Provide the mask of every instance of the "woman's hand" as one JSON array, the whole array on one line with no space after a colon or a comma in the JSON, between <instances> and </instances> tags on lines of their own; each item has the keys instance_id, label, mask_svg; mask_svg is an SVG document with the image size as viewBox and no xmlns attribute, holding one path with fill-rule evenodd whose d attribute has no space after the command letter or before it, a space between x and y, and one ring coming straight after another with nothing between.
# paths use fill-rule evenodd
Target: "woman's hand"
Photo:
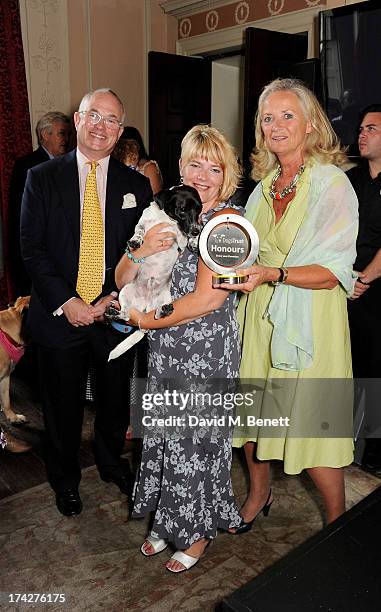
<instances>
[{"instance_id":1,"label":"woman's hand","mask_svg":"<svg viewBox=\"0 0 381 612\"><path fill-rule=\"evenodd\" d=\"M133 253L138 257L148 257L151 255L167 250L171 247L176 236L173 231L165 231L165 228L170 228L166 222L157 224L148 230L144 237L144 243Z\"/></svg>"},{"instance_id":2,"label":"woman's hand","mask_svg":"<svg viewBox=\"0 0 381 612\"><path fill-rule=\"evenodd\" d=\"M332 272L327 268L318 264L308 264L310 265L287 268L288 275L285 284L304 289L334 289L338 284L338 280ZM259 265L255 265L246 269L239 270L240 273L248 275L249 277L248 281L237 286L221 284L220 287L225 289L238 290L247 294L263 283L276 282L280 280L280 268L270 267Z\"/></svg>"},{"instance_id":3,"label":"woman's hand","mask_svg":"<svg viewBox=\"0 0 381 612\"><path fill-rule=\"evenodd\" d=\"M237 289L244 293L249 293L262 284L278 280L280 274L278 268L270 267L256 264L248 268L238 270L239 273L249 276L247 282L236 285L221 284L220 287L224 289L228 289L236 291Z\"/></svg>"},{"instance_id":4,"label":"woman's hand","mask_svg":"<svg viewBox=\"0 0 381 612\"><path fill-rule=\"evenodd\" d=\"M146 314L133 308L129 308L129 317L128 321L132 326L139 327L143 327L144 318L146 317Z\"/></svg>"},{"instance_id":5,"label":"woman's hand","mask_svg":"<svg viewBox=\"0 0 381 612\"><path fill-rule=\"evenodd\" d=\"M165 227L171 229L165 221L150 228L144 236L144 240L141 246L133 251L132 256L137 259L145 258L157 253L168 250L172 246L175 236L174 231L165 231ZM132 261L125 253L117 264L115 272L115 280L118 287L120 289L135 278L139 269L140 263Z\"/></svg>"}]
</instances>

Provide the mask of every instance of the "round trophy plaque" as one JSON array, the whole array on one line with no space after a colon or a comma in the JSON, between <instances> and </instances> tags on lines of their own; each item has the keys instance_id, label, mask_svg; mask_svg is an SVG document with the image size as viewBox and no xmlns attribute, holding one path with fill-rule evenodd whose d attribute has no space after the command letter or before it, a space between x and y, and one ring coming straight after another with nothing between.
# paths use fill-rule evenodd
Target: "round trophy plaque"
<instances>
[{"instance_id":1,"label":"round trophy plaque","mask_svg":"<svg viewBox=\"0 0 381 612\"><path fill-rule=\"evenodd\" d=\"M251 223L237 213L230 212L214 217L204 226L199 239L199 250L204 263L214 272L212 286L218 286L223 283L238 285L249 280L246 275L240 274L239 270L251 266L257 258L259 247L259 241L257 232Z\"/></svg>"}]
</instances>

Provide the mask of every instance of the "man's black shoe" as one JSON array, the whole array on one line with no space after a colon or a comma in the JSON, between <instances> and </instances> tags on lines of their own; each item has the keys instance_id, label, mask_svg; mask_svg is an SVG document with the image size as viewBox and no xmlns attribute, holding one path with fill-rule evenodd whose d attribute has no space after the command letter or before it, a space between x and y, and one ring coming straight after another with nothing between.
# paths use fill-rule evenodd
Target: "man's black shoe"
<instances>
[{"instance_id":1,"label":"man's black shoe","mask_svg":"<svg viewBox=\"0 0 381 612\"><path fill-rule=\"evenodd\" d=\"M79 515L82 510L82 502L79 494L78 489L67 489L56 493L56 504L59 512L65 516L72 516Z\"/></svg>"},{"instance_id":2,"label":"man's black shoe","mask_svg":"<svg viewBox=\"0 0 381 612\"><path fill-rule=\"evenodd\" d=\"M110 475L104 474L99 475L103 481L108 483L111 482L115 484L119 487L121 493L127 495L130 499L132 495L133 488L134 482L134 478L131 473L126 475L124 474L117 475L111 474Z\"/></svg>"}]
</instances>

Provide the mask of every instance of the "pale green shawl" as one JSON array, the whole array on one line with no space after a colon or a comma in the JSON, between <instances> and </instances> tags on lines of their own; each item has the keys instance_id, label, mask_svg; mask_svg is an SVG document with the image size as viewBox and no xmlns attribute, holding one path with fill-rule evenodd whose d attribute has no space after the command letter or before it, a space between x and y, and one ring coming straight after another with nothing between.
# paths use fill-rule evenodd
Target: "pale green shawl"
<instances>
[{"instance_id":1,"label":"pale green shawl","mask_svg":"<svg viewBox=\"0 0 381 612\"><path fill-rule=\"evenodd\" d=\"M358 200L349 180L343 171L332 165L323 165L313 162L305 170L305 178L310 181L306 212L293 244L284 262L285 267L318 264L327 268L334 274L349 296L353 290L355 277L352 267L356 257L356 240L358 228ZM312 324L312 290L282 284L276 287L269 303L267 314L274 327L270 347L273 368L298 371L311 367L313 361L314 351ZM255 218L258 208L263 202L263 185L261 181L256 187L248 200L246 216L255 225Z\"/></svg>"}]
</instances>

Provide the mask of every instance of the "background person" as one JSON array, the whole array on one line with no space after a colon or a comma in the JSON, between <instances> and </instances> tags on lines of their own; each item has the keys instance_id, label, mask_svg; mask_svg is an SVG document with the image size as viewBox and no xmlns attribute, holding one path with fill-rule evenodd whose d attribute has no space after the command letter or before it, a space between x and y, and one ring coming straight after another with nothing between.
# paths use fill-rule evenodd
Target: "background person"
<instances>
[{"instance_id":1,"label":"background person","mask_svg":"<svg viewBox=\"0 0 381 612\"><path fill-rule=\"evenodd\" d=\"M133 165L135 169L149 179L153 193L154 194L158 193L163 188L163 182L161 172L157 162L149 157L139 131L135 127L129 126L124 128L121 138L116 148L116 155L119 160L128 165ZM136 146L137 148L137 158L136 155Z\"/></svg>"},{"instance_id":2,"label":"background person","mask_svg":"<svg viewBox=\"0 0 381 612\"><path fill-rule=\"evenodd\" d=\"M114 482L123 493L129 494L133 478L129 470L125 471L120 460L129 418L129 379L132 375L134 352L111 362L107 362L109 352L120 342L120 334L101 322L105 310L115 295L114 270L143 210L151 200L152 193L148 180L109 156L123 130L124 108L118 96L109 89L99 89L85 95L74 118L77 135L77 150L29 170L22 206L21 227L22 251L26 268L32 279L33 285L28 321L31 335L38 348L46 438L45 458L49 482L55 492L58 511L67 516L79 514L82 508L78 487L81 477L78 455L81 439L84 393L90 355L96 371L96 408L94 449L96 462L101 478L107 482Z\"/></svg>"},{"instance_id":3,"label":"background person","mask_svg":"<svg viewBox=\"0 0 381 612\"><path fill-rule=\"evenodd\" d=\"M113 157L114 157L132 169L136 170L137 166L139 162L139 147L136 141L132 140L126 140L121 138L117 143L112 153Z\"/></svg>"},{"instance_id":4,"label":"background person","mask_svg":"<svg viewBox=\"0 0 381 612\"><path fill-rule=\"evenodd\" d=\"M145 436L141 461L134 499L134 517L141 517L150 512L154 513L153 527L142 547L143 554L150 556L162 551L170 541L178 550L165 566L171 571L180 572L190 568L198 561L209 541L216 537L218 529L226 529L240 525L240 516L234 500L230 477L231 459L231 428L216 433L213 440L210 431L194 433L193 437L175 433L175 439ZM224 381L224 391L238 375L239 361L239 344L234 295L226 291L217 291L212 288L212 273L195 253L186 248L178 259L173 272L172 287L174 313L164 319L154 320L154 313L132 313L130 320L149 330L149 359L148 390L155 392L168 380L178 389L193 389L202 391L213 387L212 381ZM202 202L201 223L205 224L216 212L229 209L229 199L236 189L239 175L239 168L234 150L219 131L206 125L198 125L191 129L182 140L180 171L184 184L197 189ZM136 259L149 256L166 248L169 237L153 230L134 255ZM136 274L139 265L124 255L116 270L117 285L121 287ZM204 416L202 405L188 410L192 414ZM226 414L221 405L218 414Z\"/></svg>"},{"instance_id":5,"label":"background person","mask_svg":"<svg viewBox=\"0 0 381 612\"><path fill-rule=\"evenodd\" d=\"M357 199L347 177L337 166L347 160L324 113L314 95L299 82L291 79L277 79L265 87L260 97L256 122L256 149L252 158L254 179L261 179L248 201L246 215L259 233L260 250L257 264L249 269L250 279L242 288L247 294L240 300L238 314L242 332L242 357L240 373L242 382L261 379L265 385L282 378L280 387L292 392L290 402L280 407L301 432L316 415L322 414L321 395L314 393L313 379L346 379L352 376L349 334L345 296L353 290L352 265L355 258L355 244L357 229ZM292 437L286 429L282 435L270 437L268 431L260 428L234 440L234 446L244 446L250 477L250 492L241 512L245 523L235 533L248 531L260 510L267 514L272 502L269 459L283 460L285 473L296 474L306 469L323 497L328 521L332 521L345 510L344 480L342 467L351 463L353 458L351 437L330 438L316 437ZM342 407L342 422L350 428L352 407L350 401ZM265 417L272 395L265 392L258 414Z\"/></svg>"},{"instance_id":6,"label":"background person","mask_svg":"<svg viewBox=\"0 0 381 612\"><path fill-rule=\"evenodd\" d=\"M54 157L65 154L68 150L71 132L70 118L58 111L52 111L43 115L37 123L36 128L38 143L38 148L31 153L16 160L13 169L10 184L9 225L9 240L10 270L14 293L14 297L30 294L31 282L23 264L20 248L20 219L21 203L27 175L29 169Z\"/></svg>"},{"instance_id":7,"label":"background person","mask_svg":"<svg viewBox=\"0 0 381 612\"><path fill-rule=\"evenodd\" d=\"M379 319L381 300L381 104L374 104L364 109L361 113L359 122L358 145L362 162L350 169L347 173L359 200L359 231L356 244L357 254L354 268L359 275L352 298L348 303L348 309L351 338L354 376L358 379L368 379L365 388L365 419L363 432L367 439L362 462L364 468L374 473L381 473L381 412L379 404L379 389L376 381L381 377L381 358L380 353L381 337Z\"/></svg>"}]
</instances>

